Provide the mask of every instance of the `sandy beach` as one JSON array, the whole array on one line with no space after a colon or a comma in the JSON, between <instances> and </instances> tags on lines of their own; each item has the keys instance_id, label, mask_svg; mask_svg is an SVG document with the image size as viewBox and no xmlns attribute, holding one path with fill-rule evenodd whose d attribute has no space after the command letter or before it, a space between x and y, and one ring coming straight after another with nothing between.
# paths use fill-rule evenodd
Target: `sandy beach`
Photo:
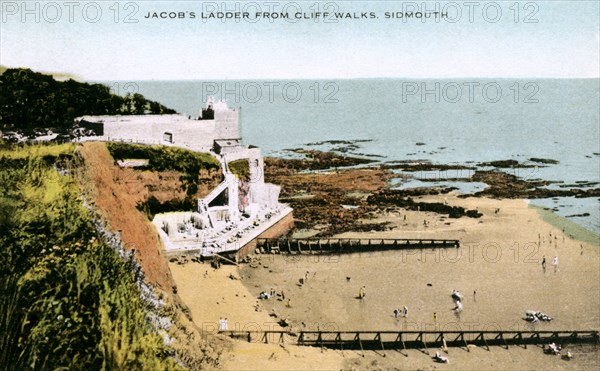
<instances>
[{"instance_id":1,"label":"sandy beach","mask_svg":"<svg viewBox=\"0 0 600 371\"><path fill-rule=\"evenodd\" d=\"M452 194L420 197L422 201L436 201L478 210L484 215L480 218L449 219L433 213L400 210L380 214L376 221L390 221L395 229L373 233L345 233L337 237L366 238L444 238L461 240L461 249L394 251L341 255L259 255L260 264L253 268L249 265L226 266L214 271L208 264L190 263L185 265L169 264L181 298L189 307L197 326L207 331L216 331L219 319L227 316L230 330L261 330L278 329L277 321L286 317L295 329L320 330L505 330L530 329L583 330L600 328L600 261L598 245L573 239L569 222L549 224L541 218L537 208L530 207L525 200L500 200L481 198L459 198ZM449 365L434 364L429 356L417 350L410 350L408 358L393 351L384 352L386 357L371 351L363 358L358 352L325 350L292 346L265 345L235 341L231 352L223 358L225 369L377 369L381 368L426 369L578 369L598 366L598 347L571 347L575 358L569 362L543 354L540 347L482 350L449 349ZM553 317L553 321L532 325L522 319L526 310L542 311ZM453 311L452 290L459 290L464 297L464 310L459 314ZM285 293L285 299L258 300L259 292L271 290ZM408 307L408 317L394 318L393 309ZM362 285L367 289L363 301L356 297ZM558 267L552 265L554 256L558 256ZM305 284L300 284L307 271L309 276ZM544 256L547 262L545 270L541 263Z\"/></svg>"}]
</instances>

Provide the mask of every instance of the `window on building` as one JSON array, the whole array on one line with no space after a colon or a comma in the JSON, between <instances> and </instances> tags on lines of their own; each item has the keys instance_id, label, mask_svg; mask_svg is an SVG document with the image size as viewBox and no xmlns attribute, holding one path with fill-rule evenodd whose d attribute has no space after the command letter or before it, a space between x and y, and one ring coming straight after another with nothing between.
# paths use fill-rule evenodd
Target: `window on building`
<instances>
[{"instance_id":1,"label":"window on building","mask_svg":"<svg viewBox=\"0 0 600 371\"><path fill-rule=\"evenodd\" d=\"M165 132L163 135L163 141L170 143L173 143L173 134L169 132Z\"/></svg>"}]
</instances>

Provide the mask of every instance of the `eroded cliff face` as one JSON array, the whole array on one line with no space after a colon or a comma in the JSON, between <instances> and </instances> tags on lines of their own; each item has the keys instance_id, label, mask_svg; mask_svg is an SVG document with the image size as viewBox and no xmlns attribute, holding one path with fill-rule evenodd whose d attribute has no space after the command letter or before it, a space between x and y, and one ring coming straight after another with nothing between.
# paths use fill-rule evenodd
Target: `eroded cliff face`
<instances>
[{"instance_id":1,"label":"eroded cliff face","mask_svg":"<svg viewBox=\"0 0 600 371\"><path fill-rule=\"evenodd\" d=\"M86 142L77 148L86 167L79 180L82 189L91 207L107 225L108 229L119 233L120 239L126 250L134 251L133 256L140 264L145 282L155 287L154 294L162 304L162 313L172 321L167 330L169 338L165 340L175 352L175 357L184 368L195 369L218 368L220 363L219 358L222 352L230 346L229 342L218 337L208 336L194 324L188 309L177 294L176 284L170 270L157 232L145 213L138 209L138 205L152 196L161 202L179 200L186 196L183 185L182 174L175 171L143 171L118 167L103 142ZM200 172L196 197L202 197L222 180L221 170ZM154 324L159 328L164 326Z\"/></svg>"},{"instance_id":2,"label":"eroded cliff face","mask_svg":"<svg viewBox=\"0 0 600 371\"><path fill-rule=\"evenodd\" d=\"M114 165L114 161L108 152L104 143L98 142L92 142L81 145L80 152L88 169L89 179L93 194L93 204L112 229L119 232L123 244L130 250L135 250L135 256L143 269L147 282L165 291L175 290L175 283L171 275L165 258L161 250L161 244L154 227L143 214L136 207L137 203L143 200L144 195L142 183L136 179L133 170L120 168Z\"/></svg>"},{"instance_id":3,"label":"eroded cliff face","mask_svg":"<svg viewBox=\"0 0 600 371\"><path fill-rule=\"evenodd\" d=\"M113 230L120 233L121 240L128 250L135 250L135 257L140 263L148 283L168 292L173 292L176 288L165 258L161 242L155 229L148 219L147 215L138 210L138 205L152 198L161 203L184 200L187 196L183 184L183 174L176 171L146 171L118 167L103 142L88 142L80 145L79 150L87 169L87 179L83 180L87 189L91 192L91 202ZM198 191L192 198L203 197L222 180L221 171L204 171L199 172Z\"/></svg>"}]
</instances>

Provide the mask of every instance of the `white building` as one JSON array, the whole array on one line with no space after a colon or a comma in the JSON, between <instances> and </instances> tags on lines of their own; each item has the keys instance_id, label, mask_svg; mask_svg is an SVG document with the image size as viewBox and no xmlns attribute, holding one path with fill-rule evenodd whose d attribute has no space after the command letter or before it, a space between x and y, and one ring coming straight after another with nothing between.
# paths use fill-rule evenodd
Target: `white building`
<instances>
[{"instance_id":1,"label":"white building","mask_svg":"<svg viewBox=\"0 0 600 371\"><path fill-rule=\"evenodd\" d=\"M212 148L216 139L233 139L239 141L241 137L240 128L240 111L236 109L230 109L225 102L215 101L210 99L206 109L201 110L199 117L194 118L180 114L162 114L101 116L83 116L75 119L75 122L81 126L94 130L98 134L94 136L84 137L79 140L121 141L151 144L172 145L200 152L209 152Z\"/></svg>"},{"instance_id":2,"label":"white building","mask_svg":"<svg viewBox=\"0 0 600 371\"><path fill-rule=\"evenodd\" d=\"M238 251L265 231L284 219L289 222L291 218L292 209L278 201L280 187L264 182L264 163L259 148L254 146L244 147L241 142L239 110L229 108L225 102L210 100L206 109L202 109L200 118L193 118L178 114L157 115L105 116L84 116L76 119L77 124L94 130L98 135L81 138L80 140L114 141L175 146L201 152L209 152L220 161L225 179L207 196L199 200L196 212L171 213L156 215L153 221L159 232L168 253L197 252L206 255L230 251ZM250 172L250 180L240 180L230 172L228 164L240 160L247 160Z\"/></svg>"}]
</instances>

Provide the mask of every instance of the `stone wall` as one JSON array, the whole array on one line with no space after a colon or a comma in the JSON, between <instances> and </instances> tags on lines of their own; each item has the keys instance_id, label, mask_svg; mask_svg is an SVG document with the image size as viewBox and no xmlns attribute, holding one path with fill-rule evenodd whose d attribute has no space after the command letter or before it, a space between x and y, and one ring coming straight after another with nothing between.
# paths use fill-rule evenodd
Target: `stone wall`
<instances>
[{"instance_id":1,"label":"stone wall","mask_svg":"<svg viewBox=\"0 0 600 371\"><path fill-rule=\"evenodd\" d=\"M172 145L192 150L205 152L210 150L213 146L214 140L221 139L240 139L239 122L239 111L232 109L223 109L215 112L215 120L202 120L192 119L180 114L158 115L97 116L85 116L76 120L88 125L93 124L102 125L103 135L98 140L119 141L150 144ZM165 133L171 134L166 136L173 140L166 140Z\"/></svg>"},{"instance_id":2,"label":"stone wall","mask_svg":"<svg viewBox=\"0 0 600 371\"><path fill-rule=\"evenodd\" d=\"M171 122L164 122L156 121L149 117L145 120L117 121L104 123L104 137L108 140L140 142L150 144L169 144L193 150L206 150L212 147L214 138L215 124L212 120L203 121L197 120L174 120ZM164 140L164 133L172 133L172 142L170 143Z\"/></svg>"},{"instance_id":3,"label":"stone wall","mask_svg":"<svg viewBox=\"0 0 600 371\"><path fill-rule=\"evenodd\" d=\"M215 133L215 139L233 139L240 138L241 134L239 128L239 110L231 109L225 110L216 110L215 113L215 120L214 118L216 132Z\"/></svg>"},{"instance_id":4,"label":"stone wall","mask_svg":"<svg viewBox=\"0 0 600 371\"><path fill-rule=\"evenodd\" d=\"M293 227L294 224L293 213L290 213L284 217L275 224L268 229L262 233L256 238L275 238L286 235ZM242 259L246 256L253 253L256 248L257 244L256 239L253 239L241 248L235 253L235 257L238 261Z\"/></svg>"}]
</instances>

